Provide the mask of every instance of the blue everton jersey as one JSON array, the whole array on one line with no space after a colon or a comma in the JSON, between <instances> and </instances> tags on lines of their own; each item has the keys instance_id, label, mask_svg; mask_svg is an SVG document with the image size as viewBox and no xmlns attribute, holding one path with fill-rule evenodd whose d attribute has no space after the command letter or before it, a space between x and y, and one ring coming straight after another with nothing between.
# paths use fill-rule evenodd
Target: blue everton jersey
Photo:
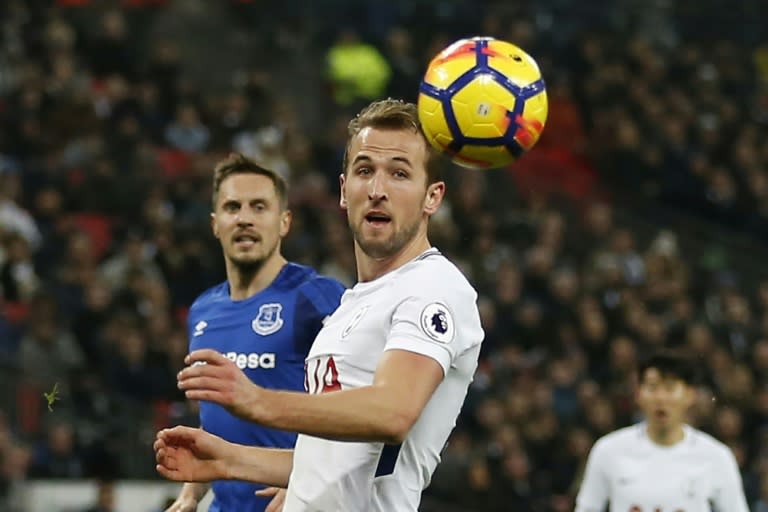
<instances>
[{"instance_id":1,"label":"blue everton jersey","mask_svg":"<svg viewBox=\"0 0 768 512\"><path fill-rule=\"evenodd\" d=\"M198 297L190 309L188 319L190 351L205 348L214 349L231 359L257 384L264 387L287 390L304 391L304 366L306 355L325 318L337 308L345 288L339 282L319 275L310 267L287 263L270 286L248 299L235 301L230 298L229 285L225 282L208 290ZM218 405L203 400L200 404L200 425L207 431L235 443L280 448L293 448L296 438L295 433L268 429L237 418ZM262 512L270 500L254 496L254 492L261 487L250 483L233 481L217 481L212 484L215 495L210 511Z\"/></svg>"}]
</instances>

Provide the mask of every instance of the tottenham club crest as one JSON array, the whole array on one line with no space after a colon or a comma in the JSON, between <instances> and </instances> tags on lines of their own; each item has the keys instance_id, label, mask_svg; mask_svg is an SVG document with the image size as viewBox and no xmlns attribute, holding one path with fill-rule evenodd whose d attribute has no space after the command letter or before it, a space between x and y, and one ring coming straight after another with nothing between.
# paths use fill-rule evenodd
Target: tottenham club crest
<instances>
[{"instance_id":1,"label":"tottenham club crest","mask_svg":"<svg viewBox=\"0 0 768 512\"><path fill-rule=\"evenodd\" d=\"M346 338L350 333L357 325L369 309L371 305L366 305L356 312L352 319L342 332L341 337Z\"/></svg>"},{"instance_id":2,"label":"tottenham club crest","mask_svg":"<svg viewBox=\"0 0 768 512\"><path fill-rule=\"evenodd\" d=\"M252 322L252 328L257 334L264 335L269 335L279 330L283 325L284 321L282 317L281 317L282 305L278 303L261 304L257 317Z\"/></svg>"},{"instance_id":3,"label":"tottenham club crest","mask_svg":"<svg viewBox=\"0 0 768 512\"><path fill-rule=\"evenodd\" d=\"M428 336L436 341L443 343L449 343L453 340L455 332L455 327L453 318L449 310L445 305L438 302L427 305L421 313L421 326L423 330Z\"/></svg>"}]
</instances>

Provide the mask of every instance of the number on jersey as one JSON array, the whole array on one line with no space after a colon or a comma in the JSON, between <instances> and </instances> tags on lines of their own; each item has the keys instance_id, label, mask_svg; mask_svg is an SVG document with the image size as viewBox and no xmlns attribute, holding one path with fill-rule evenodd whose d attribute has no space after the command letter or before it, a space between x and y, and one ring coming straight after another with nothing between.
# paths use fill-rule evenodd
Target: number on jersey
<instances>
[{"instance_id":1,"label":"number on jersey","mask_svg":"<svg viewBox=\"0 0 768 512\"><path fill-rule=\"evenodd\" d=\"M304 383L306 391L311 394L318 394L341 390L341 385L339 382L339 374L334 360L332 356L325 356L316 358L305 364L305 379Z\"/></svg>"}]
</instances>

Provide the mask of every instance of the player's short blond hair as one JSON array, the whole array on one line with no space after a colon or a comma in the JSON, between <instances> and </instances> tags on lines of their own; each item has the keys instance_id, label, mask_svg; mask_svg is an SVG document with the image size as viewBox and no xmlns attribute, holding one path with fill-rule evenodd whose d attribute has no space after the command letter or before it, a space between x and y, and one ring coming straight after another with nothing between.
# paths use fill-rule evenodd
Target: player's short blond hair
<instances>
[{"instance_id":1,"label":"player's short blond hair","mask_svg":"<svg viewBox=\"0 0 768 512\"><path fill-rule=\"evenodd\" d=\"M259 165L254 161L239 153L231 153L228 157L218 162L214 168L213 177L213 183L212 204L215 211L218 194L221 184L227 177L236 174L254 174L264 176L270 179L274 186L281 210L287 209L287 201L288 189L286 181L276 172L265 168Z\"/></svg>"},{"instance_id":2,"label":"player's short blond hair","mask_svg":"<svg viewBox=\"0 0 768 512\"><path fill-rule=\"evenodd\" d=\"M348 124L348 137L343 159L343 171L346 175L349 162L349 152L352 140L365 128L389 129L394 130L412 130L419 133L424 142L427 153L426 160L427 185L441 180L439 161L436 155L423 132L418 116L417 106L415 104L395 99L389 98L384 100L376 101L363 108Z\"/></svg>"}]
</instances>

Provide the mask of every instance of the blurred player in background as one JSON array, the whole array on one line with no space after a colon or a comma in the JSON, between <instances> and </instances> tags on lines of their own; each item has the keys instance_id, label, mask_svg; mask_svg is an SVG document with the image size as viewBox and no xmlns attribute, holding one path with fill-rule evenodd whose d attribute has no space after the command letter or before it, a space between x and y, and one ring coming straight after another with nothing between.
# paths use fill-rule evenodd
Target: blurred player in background
<instances>
[{"instance_id":1,"label":"blurred player in background","mask_svg":"<svg viewBox=\"0 0 768 512\"><path fill-rule=\"evenodd\" d=\"M640 366L637 402L645 417L645 421L633 426L618 430L599 439L591 450L577 500L576 512L602 512L608 504L611 512L707 512L711 510L726 512L748 512L739 469L733 453L726 445L685 423L688 410L695 400L695 371L690 362L678 354L660 353L650 358Z\"/></svg>"},{"instance_id":2,"label":"blurred player in background","mask_svg":"<svg viewBox=\"0 0 768 512\"><path fill-rule=\"evenodd\" d=\"M428 242L428 221L441 205L445 190L418 122L415 105L389 99L367 106L351 123L341 183L341 207L346 210L353 235L359 283L344 295L340 306L320 331L307 359L306 382L310 394L271 391L251 383L231 361L212 351L194 351L187 359L189 366L180 373L179 384L189 398L218 402L238 416L265 426L299 432L295 451L235 446L205 432L184 427L159 432L156 446L159 472L170 479L203 481L216 478L242 478L276 486L289 484L284 511L415 512L460 411L477 365L483 335L476 303L477 294L459 270Z\"/></svg>"},{"instance_id":3,"label":"blurred player in background","mask_svg":"<svg viewBox=\"0 0 768 512\"><path fill-rule=\"evenodd\" d=\"M312 343L323 322L338 306L344 287L336 281L319 275L311 268L286 261L281 252L281 240L290 230L291 214L287 207L287 186L281 177L240 155L234 154L218 164L214 170L212 228L223 249L227 280L201 294L191 306L188 319L190 351L206 348L214 350L260 387L301 391L304 387L304 361ZM293 447L296 437L294 433L272 429L239 419L217 404L203 401L200 405L201 428L234 443L281 448ZM254 495L261 486L239 481L215 481L212 485L215 497L209 511L253 512L266 510L270 498ZM186 483L169 512L194 512L209 486L203 483ZM277 510L284 495L277 495L271 508Z\"/></svg>"}]
</instances>

